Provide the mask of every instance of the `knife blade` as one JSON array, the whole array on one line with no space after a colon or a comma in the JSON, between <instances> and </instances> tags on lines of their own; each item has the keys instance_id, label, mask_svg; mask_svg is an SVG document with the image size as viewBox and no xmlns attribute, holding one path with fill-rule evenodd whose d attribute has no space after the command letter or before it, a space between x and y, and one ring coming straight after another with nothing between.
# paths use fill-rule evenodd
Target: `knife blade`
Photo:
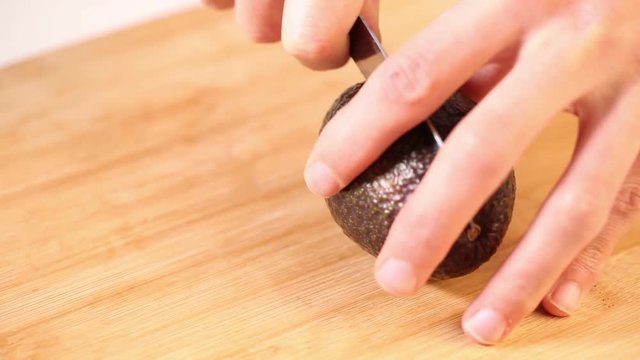
<instances>
[{"instance_id":1,"label":"knife blade","mask_svg":"<svg viewBox=\"0 0 640 360\"><path fill-rule=\"evenodd\" d=\"M350 56L353 60L365 78L369 78L376 68L385 61L388 56L379 39L367 22L362 16L358 16L349 33L350 47ZM426 122L433 136L438 148L442 148L444 141L430 119L427 119Z\"/></svg>"},{"instance_id":2,"label":"knife blade","mask_svg":"<svg viewBox=\"0 0 640 360\"><path fill-rule=\"evenodd\" d=\"M350 44L350 55L365 78L368 78L379 65L387 58L387 54L380 41L375 33L362 16L358 16L349 34Z\"/></svg>"}]
</instances>

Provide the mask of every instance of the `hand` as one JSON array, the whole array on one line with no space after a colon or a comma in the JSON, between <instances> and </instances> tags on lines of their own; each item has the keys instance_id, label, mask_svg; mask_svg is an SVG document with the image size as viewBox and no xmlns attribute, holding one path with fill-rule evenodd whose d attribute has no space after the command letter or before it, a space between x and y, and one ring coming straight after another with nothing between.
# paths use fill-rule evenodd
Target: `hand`
<instances>
[{"instance_id":1,"label":"hand","mask_svg":"<svg viewBox=\"0 0 640 360\"><path fill-rule=\"evenodd\" d=\"M332 196L368 167L393 141L427 117L459 86L481 102L452 132L419 187L397 216L375 266L379 286L395 295L414 294L435 269L466 224L507 175L525 149L557 113L566 108L580 117L579 137L572 160L514 252L463 316L463 330L475 341L486 344L497 343L540 303L552 314L565 317L576 309L580 300L594 284L615 244L640 210L640 26L640 3L635 0L490 0L484 1L462 0L407 43L372 75L355 98L325 127L310 156L304 176L310 189L321 196ZM333 67L345 59L344 41L340 55L326 56L332 47L323 41L341 42L346 36L349 21L342 19L338 32L320 36L291 52L315 68ZM312 1L286 2L282 36L286 49L293 33L285 23L300 24L313 16L311 11L297 10L297 20L287 21L289 3L302 3L310 9ZM333 0L321 2L326 8L350 3ZM355 19L355 9L349 9L343 18Z\"/></svg>"},{"instance_id":2,"label":"hand","mask_svg":"<svg viewBox=\"0 0 640 360\"><path fill-rule=\"evenodd\" d=\"M414 294L444 257L464 226L502 181L530 143L559 111L568 107L580 117L580 132L573 159L517 248L462 317L466 334L481 343L492 344L499 341L541 302L550 313L560 316L569 315L594 283L616 241L640 208L640 21L640 4L636 0L512 1L501 0L479 1L467 0L457 4L409 42L376 71L353 100L325 128L311 154L305 174L310 189L323 196L333 195L371 164L395 139L432 113L456 89L466 83L466 89L478 97L489 93L450 135L419 187L398 215L376 263L376 276L380 286L394 295Z\"/></svg>"},{"instance_id":3,"label":"hand","mask_svg":"<svg viewBox=\"0 0 640 360\"><path fill-rule=\"evenodd\" d=\"M303 64L313 69L322 70L340 67L346 63L349 58L348 51L348 33L358 15L362 13L377 32L378 25L378 10L379 0L298 0L294 1L276 0L235 0L235 13L237 21L246 34L256 42L276 42L281 40L286 51L297 58ZM204 0L206 4L218 8L226 8L234 6L234 0Z\"/></svg>"}]
</instances>

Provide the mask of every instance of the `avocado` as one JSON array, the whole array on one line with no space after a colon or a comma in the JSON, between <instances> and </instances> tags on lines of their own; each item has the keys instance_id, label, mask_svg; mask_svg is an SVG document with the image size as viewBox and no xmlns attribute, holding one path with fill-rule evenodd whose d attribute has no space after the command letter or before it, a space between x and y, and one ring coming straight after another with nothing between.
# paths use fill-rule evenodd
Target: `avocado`
<instances>
[{"instance_id":1,"label":"avocado","mask_svg":"<svg viewBox=\"0 0 640 360\"><path fill-rule=\"evenodd\" d=\"M377 256L383 245L391 225L407 198L416 188L428 169L436 154L438 147L427 124L422 122L397 140L368 168L340 192L326 200L331 215L346 235L373 256ZM462 276L470 273L490 259L502 241L511 219L515 197L515 177L513 169L507 178L482 207L459 236L446 257L431 276L431 280L440 280ZM475 103L459 91L451 96L430 118L440 135L445 138L462 118L474 107ZM355 96L364 83L359 83L349 88L335 101L326 115L322 124L321 131L337 112Z\"/></svg>"}]
</instances>

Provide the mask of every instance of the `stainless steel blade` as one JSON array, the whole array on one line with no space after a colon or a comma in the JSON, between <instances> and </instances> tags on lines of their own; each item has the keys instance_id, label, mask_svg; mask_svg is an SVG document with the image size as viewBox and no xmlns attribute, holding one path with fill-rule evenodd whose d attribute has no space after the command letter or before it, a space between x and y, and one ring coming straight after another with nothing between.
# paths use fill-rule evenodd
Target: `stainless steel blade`
<instances>
[{"instance_id":1,"label":"stainless steel blade","mask_svg":"<svg viewBox=\"0 0 640 360\"><path fill-rule=\"evenodd\" d=\"M350 44L350 55L364 76L368 78L373 72L387 57L386 53L375 33L365 20L360 15L349 32Z\"/></svg>"}]
</instances>

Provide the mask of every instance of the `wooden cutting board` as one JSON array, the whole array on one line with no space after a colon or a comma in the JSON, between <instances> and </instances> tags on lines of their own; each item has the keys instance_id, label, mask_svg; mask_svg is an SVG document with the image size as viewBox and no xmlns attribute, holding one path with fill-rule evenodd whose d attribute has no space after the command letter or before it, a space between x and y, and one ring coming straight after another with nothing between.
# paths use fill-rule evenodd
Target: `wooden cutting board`
<instances>
[{"instance_id":1,"label":"wooden cutting board","mask_svg":"<svg viewBox=\"0 0 640 360\"><path fill-rule=\"evenodd\" d=\"M426 286L417 297L397 300L378 289L372 277L373 259L347 240L331 219L322 200L308 193L302 179L303 164L316 136L322 116L338 93L361 78L353 64L335 72L315 73L305 69L283 53L278 45L253 45L237 29L231 13L200 10L173 17L41 57L0 71L0 359L188 358L453 358L458 359L511 358L640 359L640 227L636 225L617 247L602 280L573 317L561 320L541 313L532 314L502 345L490 348L475 345L463 336L458 323L462 312L510 252L570 156L576 129L576 120L564 115L555 120L517 165L518 197L513 221L504 245L492 260L471 276ZM383 28L388 49L393 50L452 2L407 2L386 2L383 8Z\"/></svg>"}]
</instances>

